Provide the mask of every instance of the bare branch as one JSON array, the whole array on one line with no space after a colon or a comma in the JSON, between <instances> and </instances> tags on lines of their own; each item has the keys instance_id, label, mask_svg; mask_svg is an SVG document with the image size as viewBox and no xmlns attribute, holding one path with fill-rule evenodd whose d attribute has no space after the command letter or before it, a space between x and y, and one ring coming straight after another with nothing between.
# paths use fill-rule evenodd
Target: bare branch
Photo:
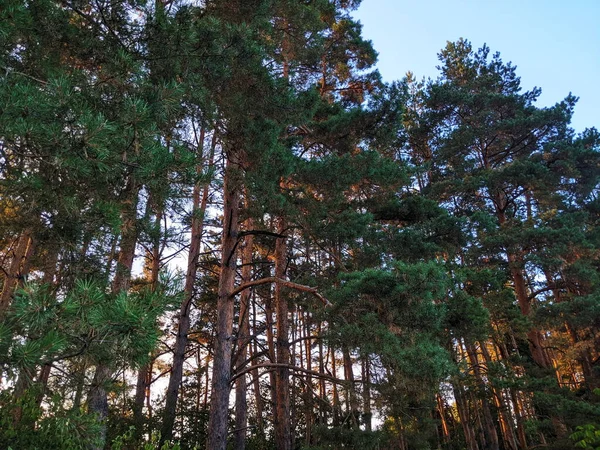
<instances>
[{"instance_id":1,"label":"bare branch","mask_svg":"<svg viewBox=\"0 0 600 450\"><path fill-rule=\"evenodd\" d=\"M333 306L324 296L320 294L316 288L296 283L275 277L267 277L245 283L233 290L231 297L236 295L249 288L265 284L276 283L294 290L310 293L317 297L323 304L326 307Z\"/></svg>"},{"instance_id":2,"label":"bare branch","mask_svg":"<svg viewBox=\"0 0 600 450\"><path fill-rule=\"evenodd\" d=\"M304 373L311 376L323 378L339 384L345 384L349 382L349 380L342 380L324 373L302 368L294 365L282 363L263 363L250 366L234 374L231 378L230 383L232 383L238 378L252 371L257 369L264 368L273 369L282 367L287 368L293 371L298 372ZM362 380L354 380L354 383L358 383L362 382Z\"/></svg>"}]
</instances>

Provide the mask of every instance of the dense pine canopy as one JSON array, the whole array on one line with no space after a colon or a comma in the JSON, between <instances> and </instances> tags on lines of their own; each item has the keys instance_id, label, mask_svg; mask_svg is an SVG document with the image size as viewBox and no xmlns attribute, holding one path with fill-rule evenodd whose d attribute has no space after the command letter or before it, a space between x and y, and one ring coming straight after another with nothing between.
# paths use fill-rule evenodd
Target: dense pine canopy
<instances>
[{"instance_id":1,"label":"dense pine canopy","mask_svg":"<svg viewBox=\"0 0 600 450\"><path fill-rule=\"evenodd\" d=\"M468 40L451 41L439 52L439 78L419 81L411 74L392 84L383 83L374 67L377 55L351 14L360 2L335 0L125 0L0 0L0 448L23 449L446 449L491 450L597 448L600 444L600 318L599 231L600 135L594 127L577 134L568 126L577 100L570 95L547 108L535 106L541 90L522 91L516 68L485 46L476 50Z\"/></svg>"}]
</instances>

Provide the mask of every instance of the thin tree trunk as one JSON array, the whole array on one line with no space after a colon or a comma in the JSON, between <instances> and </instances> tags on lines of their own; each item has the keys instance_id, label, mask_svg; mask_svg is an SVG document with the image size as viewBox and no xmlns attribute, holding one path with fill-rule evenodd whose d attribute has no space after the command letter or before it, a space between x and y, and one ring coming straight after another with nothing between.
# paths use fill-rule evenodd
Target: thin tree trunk
<instances>
[{"instance_id":1,"label":"thin tree trunk","mask_svg":"<svg viewBox=\"0 0 600 450\"><path fill-rule=\"evenodd\" d=\"M451 440L449 427L446 418L446 406L444 401L441 395L437 392L436 397L437 407L440 420L441 431L442 439L441 439L444 444L447 444Z\"/></svg>"},{"instance_id":2,"label":"thin tree trunk","mask_svg":"<svg viewBox=\"0 0 600 450\"><path fill-rule=\"evenodd\" d=\"M241 189L241 182L238 161L233 160L233 152L227 160L224 179L223 195L224 199L223 214L222 250L221 269L218 288L216 334L214 352L212 384L212 391L208 432L207 450L225 450L227 443L227 433L233 335L232 337L233 325L234 300L232 296L236 274L237 251L239 204Z\"/></svg>"},{"instance_id":3,"label":"thin tree trunk","mask_svg":"<svg viewBox=\"0 0 600 450\"><path fill-rule=\"evenodd\" d=\"M152 377L153 355L149 355L150 360L138 370L135 395L133 408L134 422L138 438L142 436L144 421L143 411L144 405L150 385ZM149 281L152 291L155 291L158 286L161 254L160 247L160 237L157 237L152 248ZM155 221L154 225L156 229L160 229L161 223L163 216L162 205L156 213ZM150 212L150 202L149 200L148 206Z\"/></svg>"},{"instance_id":4,"label":"thin tree trunk","mask_svg":"<svg viewBox=\"0 0 600 450\"><path fill-rule=\"evenodd\" d=\"M210 183L206 183L202 190L202 197L200 197L201 187L198 183L194 186L192 199L193 203L192 213L191 236L184 290L184 296L179 311L179 318L173 352L173 362L166 394L161 435L161 443L171 440L173 435L173 428L175 421L178 395L183 376L183 368L185 360L185 351L188 341L188 334L190 326L190 311L194 293L194 286L197 270L198 261L204 224L204 216L207 208ZM212 168L217 135L215 131L211 144L209 160L209 169ZM204 137L204 128L199 139L199 146L203 145Z\"/></svg>"},{"instance_id":5,"label":"thin tree trunk","mask_svg":"<svg viewBox=\"0 0 600 450\"><path fill-rule=\"evenodd\" d=\"M351 422L352 427L357 428L359 427L359 408L358 399L354 382L354 378L351 355L347 346L342 347L345 380L347 384L346 398L347 396L347 413Z\"/></svg>"},{"instance_id":6,"label":"thin tree trunk","mask_svg":"<svg viewBox=\"0 0 600 450\"><path fill-rule=\"evenodd\" d=\"M365 426L365 431L372 431L372 422L371 399L371 385L370 366L370 362L369 355L365 355L362 359L362 369L363 391L363 419Z\"/></svg>"},{"instance_id":7,"label":"thin tree trunk","mask_svg":"<svg viewBox=\"0 0 600 450\"><path fill-rule=\"evenodd\" d=\"M477 352L475 346L471 344L465 343L466 352L471 362L471 366L473 371L480 395L481 405L481 411L483 418L482 426L485 439L485 443L484 448L487 450L499 450L499 444L498 437L492 416L491 409L488 397L488 389L483 380L479 363Z\"/></svg>"},{"instance_id":8,"label":"thin tree trunk","mask_svg":"<svg viewBox=\"0 0 600 450\"><path fill-rule=\"evenodd\" d=\"M340 412L341 412L339 396L337 383L332 383L332 388L333 424L334 427L340 425ZM331 357L332 372L331 375L333 378L337 378L337 364L335 350L333 346L329 346L329 350Z\"/></svg>"},{"instance_id":9,"label":"thin tree trunk","mask_svg":"<svg viewBox=\"0 0 600 450\"><path fill-rule=\"evenodd\" d=\"M276 409L274 418L275 434L275 445L278 450L291 450L290 408L289 369L284 366L280 366L275 370L276 378ZM274 289L274 295L276 307L276 323L277 329L276 350L276 363L281 364L290 364L288 305L287 297L283 294L281 285L276 283ZM275 278L285 279L287 260L287 244L285 238L278 238L275 247ZM278 218L277 234L283 234L287 226L284 218Z\"/></svg>"},{"instance_id":10,"label":"thin tree trunk","mask_svg":"<svg viewBox=\"0 0 600 450\"><path fill-rule=\"evenodd\" d=\"M327 425L327 412L324 406L328 403L327 400L327 396L325 380L324 376L319 376L319 412L320 410L319 419L319 425ZM322 321L319 321L318 326L318 334L319 338L318 349L319 375L325 375L325 366L324 361L325 361L323 344L323 340L321 339L322 333Z\"/></svg>"},{"instance_id":11,"label":"thin tree trunk","mask_svg":"<svg viewBox=\"0 0 600 450\"><path fill-rule=\"evenodd\" d=\"M514 430L514 420L510 413L510 408L507 404L506 399L503 394L503 389L490 386L498 412L498 416L500 424L504 446L508 450L517 450L518 446ZM488 368L492 360L492 358L485 344L486 343L481 343L482 354Z\"/></svg>"},{"instance_id":12,"label":"thin tree trunk","mask_svg":"<svg viewBox=\"0 0 600 450\"><path fill-rule=\"evenodd\" d=\"M254 369L251 373L253 378L253 387L257 412L256 411L257 430L257 434L262 437L264 437L265 432L263 416L264 406L262 397L260 391L260 382L258 369ZM253 345L249 347L252 352L251 357L254 358L258 353L258 344L256 339L253 339ZM253 330L257 329L256 321L257 317L256 308L256 302L252 301L253 319Z\"/></svg>"},{"instance_id":13,"label":"thin tree trunk","mask_svg":"<svg viewBox=\"0 0 600 450\"><path fill-rule=\"evenodd\" d=\"M310 445L312 441L312 427L315 422L314 404L313 381L312 375L308 374L306 380L306 403L305 410L306 432L306 445ZM311 327L310 313L303 310L303 320L305 344L305 368L312 372L312 350Z\"/></svg>"},{"instance_id":14,"label":"thin tree trunk","mask_svg":"<svg viewBox=\"0 0 600 450\"><path fill-rule=\"evenodd\" d=\"M472 427L471 420L465 395L460 382L452 382L454 396L456 400L456 405L464 435L467 449L470 450L480 450L475 437L475 433Z\"/></svg>"},{"instance_id":15,"label":"thin tree trunk","mask_svg":"<svg viewBox=\"0 0 600 450\"><path fill-rule=\"evenodd\" d=\"M527 290L527 286L522 267L523 261L521 256L513 251L507 249L506 253L508 261L510 274L514 284L514 289L521 312L525 317L529 316L531 309L530 299ZM552 366L545 351L542 344L543 339L539 331L532 327L527 333L531 353L534 360L540 367L547 368ZM496 216L501 227L505 225L507 220L504 210L506 200L502 194L498 194L496 200Z\"/></svg>"},{"instance_id":16,"label":"thin tree trunk","mask_svg":"<svg viewBox=\"0 0 600 450\"><path fill-rule=\"evenodd\" d=\"M273 298L271 297L269 291L269 297L265 299L265 319L266 327L267 349L269 360L269 362L276 362L274 328L273 319ZM275 411L277 400L276 396L277 394L277 377L275 371L269 371L269 382L270 398Z\"/></svg>"},{"instance_id":17,"label":"thin tree trunk","mask_svg":"<svg viewBox=\"0 0 600 450\"><path fill-rule=\"evenodd\" d=\"M112 285L112 293L115 295L128 290L138 237L137 217L136 219L139 188L132 177L129 177L124 193L120 247L115 276ZM88 394L88 412L95 415L100 423L98 447L94 445L93 449L101 450L104 446L106 437L106 419L108 415L107 385L112 375L112 371L105 361L99 361L96 366L96 372Z\"/></svg>"},{"instance_id":18,"label":"thin tree trunk","mask_svg":"<svg viewBox=\"0 0 600 450\"><path fill-rule=\"evenodd\" d=\"M246 374L236 378L235 385L235 417L234 450L244 450L248 423L247 398L246 394L247 386ZM248 345L250 341L250 298L251 290L242 291L240 298L240 312L238 330L238 352L235 364L236 371L242 369L247 358L248 350ZM253 235L248 235L245 241L242 254L242 282L247 284L251 279L252 273ZM246 230L252 230L254 221L250 218L246 220Z\"/></svg>"}]
</instances>

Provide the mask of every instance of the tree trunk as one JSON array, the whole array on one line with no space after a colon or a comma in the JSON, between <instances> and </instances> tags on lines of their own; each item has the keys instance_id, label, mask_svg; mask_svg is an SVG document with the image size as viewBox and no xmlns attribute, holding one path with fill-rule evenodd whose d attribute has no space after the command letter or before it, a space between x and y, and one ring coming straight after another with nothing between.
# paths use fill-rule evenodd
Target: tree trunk
<instances>
[{"instance_id":1,"label":"tree trunk","mask_svg":"<svg viewBox=\"0 0 600 450\"><path fill-rule=\"evenodd\" d=\"M228 159L225 171L223 192L224 202L223 208L222 259L218 290L216 334L214 352L212 384L212 393L210 407L210 417L208 431L207 450L225 450L227 445L227 432L231 369L234 299L231 294L234 288L236 273L237 252L239 204L241 184L238 161L234 160L232 153Z\"/></svg>"},{"instance_id":2,"label":"tree trunk","mask_svg":"<svg viewBox=\"0 0 600 450\"><path fill-rule=\"evenodd\" d=\"M452 382L454 396L456 400L456 404L465 439L467 450L480 450L475 437L475 433L472 426L466 398L460 382Z\"/></svg>"},{"instance_id":3,"label":"tree trunk","mask_svg":"<svg viewBox=\"0 0 600 450\"><path fill-rule=\"evenodd\" d=\"M236 396L235 409L235 417L234 450L244 450L248 424L247 399L246 393L247 387L246 375L244 374L236 379L235 392ZM235 367L237 371L242 369L246 361L248 352L248 347L250 340L250 298L251 290L247 289L241 293L240 300L240 307L238 331L238 352L236 356ZM248 235L244 244L242 259L242 282L245 283L251 281L252 271L253 241L253 235ZM251 230L253 227L253 222L251 218L246 221L246 230Z\"/></svg>"},{"instance_id":4,"label":"tree trunk","mask_svg":"<svg viewBox=\"0 0 600 450\"><path fill-rule=\"evenodd\" d=\"M332 386L332 398L333 420L333 426L335 427L340 425L340 414L341 412L339 395L337 383L333 381ZM334 378L338 378L337 373L337 367L336 352L333 346L329 346L329 350L331 357L331 367L332 367L330 375Z\"/></svg>"},{"instance_id":5,"label":"tree trunk","mask_svg":"<svg viewBox=\"0 0 600 450\"><path fill-rule=\"evenodd\" d=\"M480 396L481 404L481 410L483 418L483 422L482 426L485 439L485 443L484 448L487 450L499 450L499 443L497 433L492 416L491 409L488 397L488 390L482 376L477 353L475 346L471 344L465 343L466 352L471 362L471 366L475 377Z\"/></svg>"},{"instance_id":6,"label":"tree trunk","mask_svg":"<svg viewBox=\"0 0 600 450\"><path fill-rule=\"evenodd\" d=\"M149 390L152 377L152 371L154 356L149 354L150 360L139 369L136 384L136 389L133 409L134 423L136 430L136 434L138 438L142 437L144 421L143 410L145 401ZM161 243L160 236L156 237L152 250L149 280L152 292L156 290L158 286L160 266L161 254L160 247ZM162 204L156 212L155 222L154 225L156 229L160 229L163 216ZM148 205L148 215L150 215L150 206L151 202L149 200Z\"/></svg>"},{"instance_id":7,"label":"tree trunk","mask_svg":"<svg viewBox=\"0 0 600 450\"><path fill-rule=\"evenodd\" d=\"M327 394L325 380L324 376L320 376L318 381L319 385L319 425L327 425L327 411L325 407L328 403L327 398ZM325 375L325 362L323 340L321 339L322 335L322 321L318 321L318 335L319 339L318 344L318 353L319 375Z\"/></svg>"},{"instance_id":8,"label":"tree trunk","mask_svg":"<svg viewBox=\"0 0 600 450\"><path fill-rule=\"evenodd\" d=\"M436 394L436 398L438 413L440 418L441 434L441 440L445 445L451 440L449 427L446 418L446 406L444 400L440 394Z\"/></svg>"},{"instance_id":9,"label":"tree trunk","mask_svg":"<svg viewBox=\"0 0 600 450\"><path fill-rule=\"evenodd\" d=\"M14 292L21 285L28 273L29 269L29 261L33 253L35 246L32 234L30 230L25 230L20 236L13 252L13 257L8 272L5 277L2 291L0 295L0 314L3 314L6 309L10 306Z\"/></svg>"},{"instance_id":10,"label":"tree trunk","mask_svg":"<svg viewBox=\"0 0 600 450\"><path fill-rule=\"evenodd\" d=\"M116 266L115 277L112 284L112 293L115 295L128 290L138 237L137 216L137 211L139 187L135 183L134 178L130 177L125 188L123 205L120 248ZM106 419L108 415L108 402L106 389L112 375L112 371L105 361L99 361L96 366L96 372L88 394L88 414L95 414L100 423L98 447L92 447L99 450L104 448L106 436Z\"/></svg>"},{"instance_id":11,"label":"tree trunk","mask_svg":"<svg viewBox=\"0 0 600 450\"><path fill-rule=\"evenodd\" d=\"M275 436L275 445L278 450L291 450L290 405L289 367L279 366L275 369L276 379L276 409L274 418ZM277 329L276 350L276 363L281 364L290 364L288 305L287 297L283 293L280 284L276 283L274 289L274 295L276 307L276 323ZM285 238L277 238L275 252L275 278L284 279L287 265L287 244ZM287 227L285 219L279 217L277 229L278 234L283 234Z\"/></svg>"},{"instance_id":12,"label":"tree trunk","mask_svg":"<svg viewBox=\"0 0 600 450\"><path fill-rule=\"evenodd\" d=\"M359 427L359 408L354 381L354 377L351 357L350 352L347 346L342 346L344 369L344 374L347 387L346 391L347 415L352 427L357 428Z\"/></svg>"},{"instance_id":13,"label":"tree trunk","mask_svg":"<svg viewBox=\"0 0 600 450\"><path fill-rule=\"evenodd\" d=\"M190 249L189 249L183 300L180 306L177 332L173 349L173 362L166 394L161 435L161 443L172 439L175 420L178 395L183 376L183 368L185 360L185 351L188 341L188 334L190 326L190 310L194 294L194 287L204 225L204 216L207 208L210 183L205 184L202 191L202 195L200 199L200 184L196 183L193 190L193 199ZM209 159L209 170L213 164L217 135L215 131L212 140ZM204 137L204 130L202 130L198 145L203 145Z\"/></svg>"},{"instance_id":14,"label":"tree trunk","mask_svg":"<svg viewBox=\"0 0 600 450\"><path fill-rule=\"evenodd\" d=\"M363 391L363 421L365 425L365 431L372 431L372 422L371 399L371 385L370 366L370 362L369 355L365 355L362 359L362 369Z\"/></svg>"},{"instance_id":15,"label":"tree trunk","mask_svg":"<svg viewBox=\"0 0 600 450\"><path fill-rule=\"evenodd\" d=\"M306 445L309 446L312 442L312 427L315 422L314 405L313 379L312 375L308 374L306 380L306 403L305 410L306 432ZM312 372L312 342L310 313L303 310L303 318L305 345L305 368Z\"/></svg>"},{"instance_id":16,"label":"tree trunk","mask_svg":"<svg viewBox=\"0 0 600 450\"><path fill-rule=\"evenodd\" d=\"M106 424L106 420L108 416L108 409L107 389L106 385L110 380L112 372L108 366L103 364L99 364L96 369L95 375L88 394L88 412L95 415L100 425L98 433L98 446L91 446L92 450L102 450L105 445L107 428Z\"/></svg>"},{"instance_id":17,"label":"tree trunk","mask_svg":"<svg viewBox=\"0 0 600 450\"><path fill-rule=\"evenodd\" d=\"M260 382L258 369L254 369L252 372L253 381L253 385L256 407L257 434L263 438L265 434L265 430L263 417L264 405L263 399L260 392ZM256 302L252 301L253 319L253 330L257 330L256 321L257 316L256 309ZM254 358L258 353L258 344L256 339L254 339L253 344L250 348L252 352L251 357Z\"/></svg>"},{"instance_id":18,"label":"tree trunk","mask_svg":"<svg viewBox=\"0 0 600 450\"><path fill-rule=\"evenodd\" d=\"M495 404L498 410L498 414L504 446L508 450L517 450L518 446L514 431L514 420L511 414L511 410L507 402L502 389L490 386L494 398ZM492 360L492 358L485 344L486 343L481 343L482 354L488 368Z\"/></svg>"}]
</instances>

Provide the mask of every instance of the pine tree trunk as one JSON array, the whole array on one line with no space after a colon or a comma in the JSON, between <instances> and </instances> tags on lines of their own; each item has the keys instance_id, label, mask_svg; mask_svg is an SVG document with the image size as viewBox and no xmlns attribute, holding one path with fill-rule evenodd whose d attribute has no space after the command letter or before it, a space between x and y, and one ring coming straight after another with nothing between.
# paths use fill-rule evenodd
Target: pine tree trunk
<instances>
[{"instance_id":1,"label":"pine tree trunk","mask_svg":"<svg viewBox=\"0 0 600 450\"><path fill-rule=\"evenodd\" d=\"M372 431L372 422L371 399L371 385L370 364L370 360L369 355L365 355L362 359L362 369L363 391L363 421L365 425L365 430L369 432Z\"/></svg>"},{"instance_id":2,"label":"pine tree trunk","mask_svg":"<svg viewBox=\"0 0 600 450\"><path fill-rule=\"evenodd\" d=\"M110 380L112 372L108 366L103 364L99 364L96 369L95 375L90 387L87 400L88 408L88 412L95 415L100 424L98 434L98 446L91 446L92 450L102 450L105 445L107 428L106 421L109 412L106 385Z\"/></svg>"},{"instance_id":3,"label":"pine tree trunk","mask_svg":"<svg viewBox=\"0 0 600 450\"><path fill-rule=\"evenodd\" d=\"M150 360L139 369L136 382L136 389L133 408L134 424L136 431L137 438L142 437L144 421L143 410L145 401L149 390L152 377L152 371L154 356L149 354ZM156 290L158 286L160 265L160 243L161 245L160 237L157 237L152 248L151 261L151 268L148 282L149 281L152 291ZM154 225L156 229L160 229L163 216L162 205L156 213L155 221ZM148 206L152 203L149 200Z\"/></svg>"},{"instance_id":4,"label":"pine tree trunk","mask_svg":"<svg viewBox=\"0 0 600 450\"><path fill-rule=\"evenodd\" d=\"M332 392L333 422L333 426L335 427L340 425L340 412L341 412L339 395L337 383L334 381L332 384ZM337 378L337 368L336 353L334 347L330 346L329 350L331 357L331 374L330 374L333 378Z\"/></svg>"},{"instance_id":5,"label":"pine tree trunk","mask_svg":"<svg viewBox=\"0 0 600 450\"><path fill-rule=\"evenodd\" d=\"M504 447L508 450L517 450L518 446L514 430L514 420L510 413L510 409L504 397L502 389L490 386L491 391L494 397L495 404L498 410L498 416L500 424L502 437L504 443ZM488 368L493 361L489 351L484 343L481 343L482 354Z\"/></svg>"},{"instance_id":6,"label":"pine tree trunk","mask_svg":"<svg viewBox=\"0 0 600 450\"><path fill-rule=\"evenodd\" d=\"M450 432L448 424L446 418L446 406L444 401L441 395L437 392L436 397L437 408L440 419L441 435L441 441L446 445L450 440Z\"/></svg>"},{"instance_id":7,"label":"pine tree trunk","mask_svg":"<svg viewBox=\"0 0 600 450\"><path fill-rule=\"evenodd\" d=\"M342 348L344 368L344 374L347 385L346 398L347 396L347 413L349 417L350 423L353 428L359 428L359 407L354 380L352 361L349 350L347 346L343 346Z\"/></svg>"},{"instance_id":8,"label":"pine tree trunk","mask_svg":"<svg viewBox=\"0 0 600 450\"><path fill-rule=\"evenodd\" d=\"M273 316L273 298L270 296L265 299L265 318L266 328L267 348L269 360L271 362L276 362L276 355L274 331ZM274 370L269 371L270 391L270 397L273 407L274 422L276 419L277 389L277 376Z\"/></svg>"},{"instance_id":9,"label":"pine tree trunk","mask_svg":"<svg viewBox=\"0 0 600 450\"><path fill-rule=\"evenodd\" d=\"M260 382L258 369L254 369L252 372L253 382L253 387L255 399L256 409L257 435L263 437L265 434L265 430L263 417L264 405L263 399L260 392ZM256 306L256 302L252 301L253 319L253 330L257 330L256 318L257 320ZM254 358L258 353L258 343L256 339L253 339L253 345L249 347L252 352L251 357Z\"/></svg>"},{"instance_id":10,"label":"pine tree trunk","mask_svg":"<svg viewBox=\"0 0 600 450\"><path fill-rule=\"evenodd\" d=\"M324 376L320 376L318 381L319 385L319 425L327 425L327 411L324 405L328 404L326 387L325 380ZM325 362L324 349L322 335L322 321L319 321L318 326L318 335L319 339L318 344L318 353L319 375L325 375Z\"/></svg>"},{"instance_id":11,"label":"pine tree trunk","mask_svg":"<svg viewBox=\"0 0 600 450\"><path fill-rule=\"evenodd\" d=\"M136 389L133 408L134 422L137 438L141 437L143 433L143 428L144 422L143 409L147 393L150 385L152 370L152 362L145 364L139 369L136 384Z\"/></svg>"},{"instance_id":12,"label":"pine tree trunk","mask_svg":"<svg viewBox=\"0 0 600 450\"><path fill-rule=\"evenodd\" d=\"M289 368L280 366L275 370L276 378L276 408L274 420L275 434L275 445L278 450L291 450L290 409ZM276 351L276 363L281 364L290 364L288 302L279 283L275 283L274 294L276 309L276 324L277 328ZM275 278L284 279L287 265L287 244L285 238L277 238L275 252ZM283 234L287 226L284 218L278 218L277 234Z\"/></svg>"},{"instance_id":13,"label":"pine tree trunk","mask_svg":"<svg viewBox=\"0 0 600 450\"><path fill-rule=\"evenodd\" d=\"M234 450L244 450L248 424L247 398L246 394L247 386L246 374L236 378L235 392L236 396L235 407L235 417ZM236 372L243 369L248 353L248 345L250 341L250 298L251 290L247 289L240 294L240 312L238 330L238 352L235 363ZM244 244L242 259L242 283L250 282L252 275L253 235L248 235ZM253 222L251 218L246 221L246 230L251 230L253 227Z\"/></svg>"},{"instance_id":14,"label":"pine tree trunk","mask_svg":"<svg viewBox=\"0 0 600 450\"><path fill-rule=\"evenodd\" d=\"M190 325L190 310L194 294L194 287L204 225L204 218L208 202L208 196L210 183L206 183L202 190L202 195L200 199L200 184L194 185L192 201L192 213L191 236L184 290L184 296L179 311L179 319L177 327L177 332L173 349L173 362L166 394L161 435L161 443L172 439L175 420L178 395L183 376L183 369ZM209 159L209 168L213 166L214 153L216 142L216 131L212 140ZM202 130L199 145L204 142L204 130Z\"/></svg>"},{"instance_id":15,"label":"pine tree trunk","mask_svg":"<svg viewBox=\"0 0 600 450\"><path fill-rule=\"evenodd\" d=\"M492 416L491 409L488 397L488 390L483 380L479 363L477 352L475 346L471 344L465 344L466 351L471 363L471 365L479 391L481 402L481 411L483 418L482 426L485 439L485 444L483 447L487 450L499 450L499 444L498 437Z\"/></svg>"},{"instance_id":16,"label":"pine tree trunk","mask_svg":"<svg viewBox=\"0 0 600 450\"><path fill-rule=\"evenodd\" d=\"M20 236L16 245L8 272L5 277L2 291L0 295L0 316L10 306L14 292L24 280L28 273L29 269L29 261L34 251L35 245L31 230L25 230Z\"/></svg>"},{"instance_id":17,"label":"pine tree trunk","mask_svg":"<svg viewBox=\"0 0 600 450\"><path fill-rule=\"evenodd\" d=\"M530 299L527 291L527 287L522 267L523 261L522 257L513 251L506 250L510 274L514 284L514 289L518 304L523 315L527 317L530 313L531 309ZM531 353L534 360L540 367L545 368L551 367L551 363L542 345L543 338L538 330L531 328L527 333ZM506 201L504 195L498 194L496 200L496 216L501 227L505 225L507 220L504 210Z\"/></svg>"},{"instance_id":18,"label":"pine tree trunk","mask_svg":"<svg viewBox=\"0 0 600 450\"><path fill-rule=\"evenodd\" d=\"M225 450L227 443L227 433L233 335L233 324L234 300L231 295L234 288L237 258L236 253L239 226L238 222L241 185L238 163L230 156L227 161L224 179L223 195L224 199L223 213L224 219L222 237L222 259L218 290L216 333L214 352L212 384L212 393L210 407L210 417L208 431L207 450Z\"/></svg>"},{"instance_id":19,"label":"pine tree trunk","mask_svg":"<svg viewBox=\"0 0 600 450\"><path fill-rule=\"evenodd\" d=\"M137 209L139 188L132 177L130 177L125 188L123 206L120 249L116 267L115 276L112 285L112 293L115 295L128 290L138 237L137 216ZM93 448L99 450L104 447L106 436L106 419L108 415L108 401L106 388L112 375L112 371L104 360L96 364L96 372L88 394L88 414L95 414L100 423L99 432L99 445Z\"/></svg>"},{"instance_id":20,"label":"pine tree trunk","mask_svg":"<svg viewBox=\"0 0 600 450\"><path fill-rule=\"evenodd\" d=\"M515 289L515 292L521 312L524 316L529 316L531 309L530 300L528 294L524 275L522 271L519 267L522 263L521 258L509 252L508 256L509 266ZM531 328L527 333L531 353L534 361L542 368L551 368L552 365L543 346L543 338L538 329Z\"/></svg>"},{"instance_id":21,"label":"pine tree trunk","mask_svg":"<svg viewBox=\"0 0 600 450\"><path fill-rule=\"evenodd\" d=\"M465 395L459 382L453 382L452 385L457 408L465 439L467 450L480 450L476 440L474 431L471 424L471 420Z\"/></svg>"}]
</instances>

